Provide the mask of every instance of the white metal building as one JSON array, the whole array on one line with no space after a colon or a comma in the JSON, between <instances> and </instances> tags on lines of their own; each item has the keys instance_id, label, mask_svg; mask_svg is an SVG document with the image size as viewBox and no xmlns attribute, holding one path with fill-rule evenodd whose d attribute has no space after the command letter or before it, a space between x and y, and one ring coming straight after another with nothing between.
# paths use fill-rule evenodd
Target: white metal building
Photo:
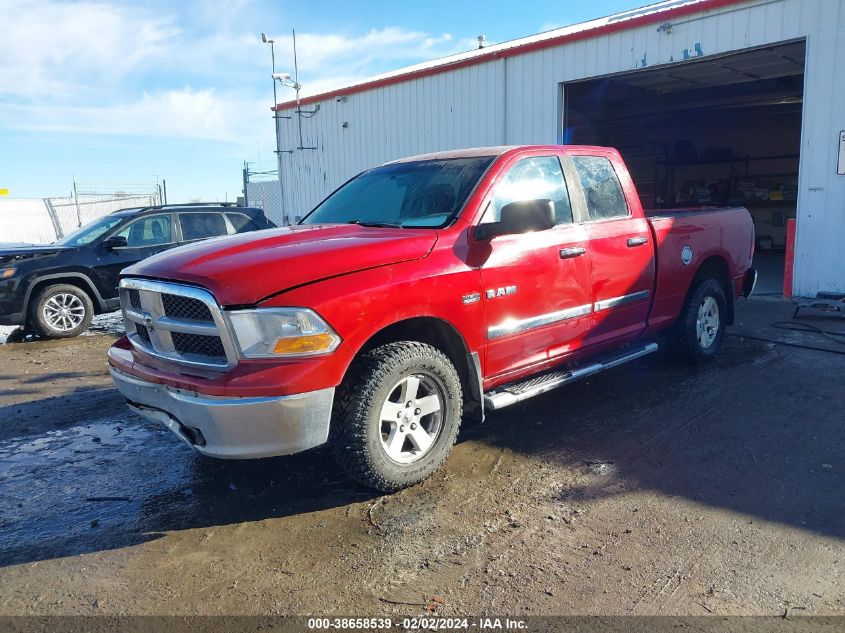
<instances>
[{"instance_id":1,"label":"white metal building","mask_svg":"<svg viewBox=\"0 0 845 633\"><path fill-rule=\"evenodd\" d=\"M845 0L672 0L616 15L410 67L327 93L279 105L281 150L281 173L285 213L300 217L348 178L365 169L398 157L461 147L535 143L601 144L618 147L629 163L646 207L736 203L748 206L754 216L760 254L783 252L786 219L798 217L793 293L813 297L819 292L845 293L845 81Z\"/></svg>"}]
</instances>

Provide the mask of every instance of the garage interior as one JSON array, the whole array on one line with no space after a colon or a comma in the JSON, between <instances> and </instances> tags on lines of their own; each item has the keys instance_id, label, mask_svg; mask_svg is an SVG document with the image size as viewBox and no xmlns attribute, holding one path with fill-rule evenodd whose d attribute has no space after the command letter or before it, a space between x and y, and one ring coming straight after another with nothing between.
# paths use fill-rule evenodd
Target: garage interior
<instances>
[{"instance_id":1,"label":"garage interior","mask_svg":"<svg viewBox=\"0 0 845 633\"><path fill-rule=\"evenodd\" d=\"M806 44L803 40L727 55L680 62L667 66L564 84L563 142L617 147L624 156L647 209L680 207L741 205L748 208L754 219L757 243L755 264L760 272L757 293L773 295L782 293L787 219L796 217Z\"/></svg>"}]
</instances>

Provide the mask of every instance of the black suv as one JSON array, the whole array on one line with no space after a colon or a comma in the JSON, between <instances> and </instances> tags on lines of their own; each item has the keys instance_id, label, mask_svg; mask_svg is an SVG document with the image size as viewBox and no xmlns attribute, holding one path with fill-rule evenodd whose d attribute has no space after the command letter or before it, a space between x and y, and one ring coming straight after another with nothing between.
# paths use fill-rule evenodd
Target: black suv
<instances>
[{"instance_id":1,"label":"black suv","mask_svg":"<svg viewBox=\"0 0 845 633\"><path fill-rule=\"evenodd\" d=\"M77 336L88 327L94 315L120 309L117 287L121 270L147 257L174 247L213 237L247 232L276 227L259 208L240 207L226 203L202 203L187 205L167 205L120 210L96 220L51 245L0 245L0 325L29 325L45 337L62 338Z\"/></svg>"}]
</instances>

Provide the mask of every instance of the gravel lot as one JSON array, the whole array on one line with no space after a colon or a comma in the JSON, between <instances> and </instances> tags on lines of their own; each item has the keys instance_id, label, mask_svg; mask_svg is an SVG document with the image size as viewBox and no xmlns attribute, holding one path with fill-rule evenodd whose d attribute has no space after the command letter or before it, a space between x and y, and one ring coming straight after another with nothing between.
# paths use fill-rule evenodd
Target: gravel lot
<instances>
[{"instance_id":1,"label":"gravel lot","mask_svg":"<svg viewBox=\"0 0 845 633\"><path fill-rule=\"evenodd\" d=\"M494 415L484 425L466 428L446 468L424 484L391 496L378 496L347 481L323 451L257 462L219 462L196 456L166 430L128 413L107 375L105 352L120 321L110 316L93 334L68 341L34 341L0 344L0 614L404 614L431 611L441 614L782 614L789 608L799 614L845 614L845 426L845 355L730 336L717 363L701 369L687 367L661 353ZM754 301L741 304L736 333L843 351L845 347L811 335L769 330L766 324L790 310L788 305Z\"/></svg>"}]
</instances>

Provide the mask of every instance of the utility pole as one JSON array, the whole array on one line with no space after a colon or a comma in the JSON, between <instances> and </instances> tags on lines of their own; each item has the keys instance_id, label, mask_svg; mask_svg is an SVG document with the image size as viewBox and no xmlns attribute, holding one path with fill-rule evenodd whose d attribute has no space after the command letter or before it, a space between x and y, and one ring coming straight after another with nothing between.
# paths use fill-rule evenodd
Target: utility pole
<instances>
[{"instance_id":1,"label":"utility pole","mask_svg":"<svg viewBox=\"0 0 845 633\"><path fill-rule=\"evenodd\" d=\"M243 174L243 186L244 202L244 206L249 206L249 197L247 185L249 176L248 167L249 163L245 160L242 172Z\"/></svg>"},{"instance_id":2,"label":"utility pole","mask_svg":"<svg viewBox=\"0 0 845 633\"><path fill-rule=\"evenodd\" d=\"M276 148L275 152L277 165L277 177L279 185L280 205L282 213L283 222L285 225L289 224L284 207L284 192L282 182L282 167L280 143L279 136L280 132L279 119L279 114L276 108L278 104L276 80L272 75L276 73L275 66L274 39L267 38L266 34L262 32L262 41L270 45L271 53L271 60L273 91L273 112ZM246 199L246 183L244 189L244 194Z\"/></svg>"}]
</instances>

